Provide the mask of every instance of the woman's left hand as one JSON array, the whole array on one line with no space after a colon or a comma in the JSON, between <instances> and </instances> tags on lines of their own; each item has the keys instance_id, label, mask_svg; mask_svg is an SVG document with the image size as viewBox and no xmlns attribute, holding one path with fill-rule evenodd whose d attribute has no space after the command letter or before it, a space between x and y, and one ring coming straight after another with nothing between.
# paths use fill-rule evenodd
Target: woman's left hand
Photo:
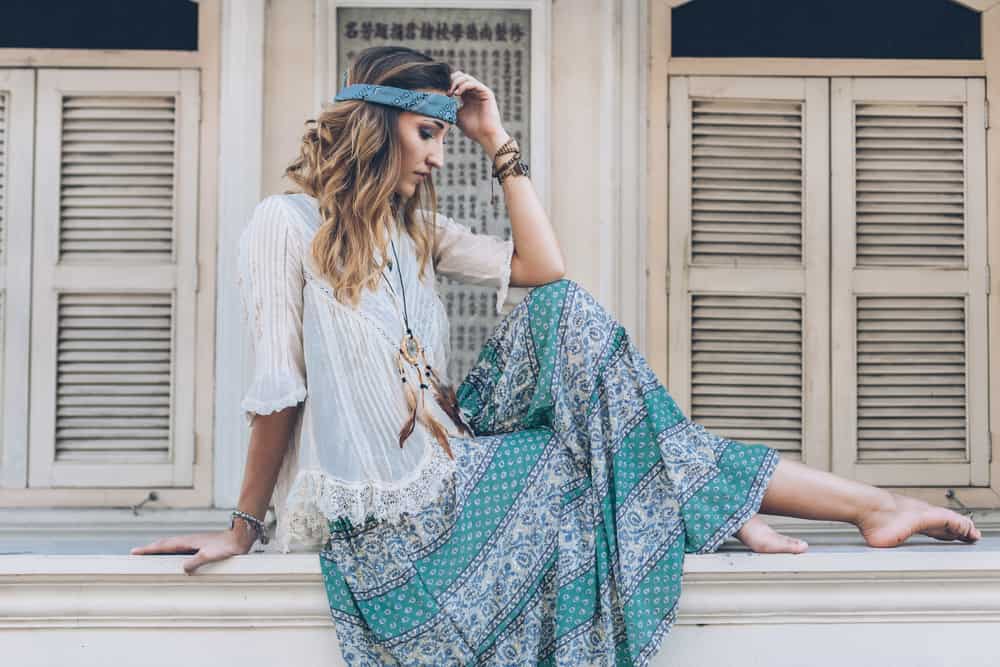
<instances>
[{"instance_id":1,"label":"woman's left hand","mask_svg":"<svg viewBox=\"0 0 1000 667\"><path fill-rule=\"evenodd\" d=\"M449 94L461 98L462 104L457 114L457 125L464 135L478 143L482 144L503 131L498 105L493 91L472 76L457 70L452 73L452 84Z\"/></svg>"}]
</instances>

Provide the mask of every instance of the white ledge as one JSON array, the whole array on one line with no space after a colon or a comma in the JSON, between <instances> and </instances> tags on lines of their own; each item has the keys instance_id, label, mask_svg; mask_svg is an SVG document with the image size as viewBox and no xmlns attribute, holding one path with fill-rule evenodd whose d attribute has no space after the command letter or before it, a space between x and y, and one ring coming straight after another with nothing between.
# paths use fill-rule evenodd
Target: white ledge
<instances>
[{"instance_id":1,"label":"white ledge","mask_svg":"<svg viewBox=\"0 0 1000 667\"><path fill-rule=\"evenodd\" d=\"M817 545L802 555L766 555L734 550L686 557L678 623L825 623L894 620L1000 620L1000 537L987 537L975 545L917 542L894 549L873 549L855 545ZM292 624L323 625L330 624L317 553L272 554L256 553L204 565L192 576L183 573L181 565L187 555L0 555L0 593L10 593L15 586L17 595L0 594L0 627L38 627L69 622L76 627L110 625L120 627L154 623L215 625L252 622L272 626Z\"/></svg>"},{"instance_id":2,"label":"white ledge","mask_svg":"<svg viewBox=\"0 0 1000 667\"><path fill-rule=\"evenodd\" d=\"M995 651L984 638L1000 631L1000 537L988 536L975 545L936 542L922 538L895 549L870 549L858 544L856 536L813 545L803 555L760 555L727 547L716 554L686 557L682 597L676 625L651 667L735 664L734 655L753 656L752 663L772 667L841 667L845 665L996 666ZM254 553L203 566L192 576L183 574L181 563L190 556L0 554L0 627L5 659L21 667L71 664L77 667L135 664L154 667L236 664L247 667L293 664L297 667L343 667L316 553Z\"/></svg>"}]
</instances>

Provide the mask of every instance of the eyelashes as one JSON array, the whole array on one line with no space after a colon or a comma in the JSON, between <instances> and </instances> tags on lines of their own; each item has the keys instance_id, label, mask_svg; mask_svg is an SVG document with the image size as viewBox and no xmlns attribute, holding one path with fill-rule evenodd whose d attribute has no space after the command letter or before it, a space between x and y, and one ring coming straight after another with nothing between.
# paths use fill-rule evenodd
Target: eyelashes
<instances>
[{"instance_id":1,"label":"eyelashes","mask_svg":"<svg viewBox=\"0 0 1000 667\"><path fill-rule=\"evenodd\" d=\"M420 137L424 140L428 140L433 138L433 132L428 130L427 128L422 127L420 130ZM447 142L443 139L441 144L447 144Z\"/></svg>"}]
</instances>

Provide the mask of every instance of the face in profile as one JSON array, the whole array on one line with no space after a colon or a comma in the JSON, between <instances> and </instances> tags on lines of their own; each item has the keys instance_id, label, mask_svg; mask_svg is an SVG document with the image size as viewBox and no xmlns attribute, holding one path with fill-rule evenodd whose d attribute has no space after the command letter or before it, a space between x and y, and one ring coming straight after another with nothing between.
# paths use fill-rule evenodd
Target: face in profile
<instances>
[{"instance_id":1,"label":"face in profile","mask_svg":"<svg viewBox=\"0 0 1000 667\"><path fill-rule=\"evenodd\" d=\"M399 179L394 191L405 199L413 196L418 185L425 179L431 178L434 170L442 168L444 164L444 144L454 124L417 113L403 111L399 113L398 136L401 155L401 166ZM443 91L430 91L443 94Z\"/></svg>"}]
</instances>

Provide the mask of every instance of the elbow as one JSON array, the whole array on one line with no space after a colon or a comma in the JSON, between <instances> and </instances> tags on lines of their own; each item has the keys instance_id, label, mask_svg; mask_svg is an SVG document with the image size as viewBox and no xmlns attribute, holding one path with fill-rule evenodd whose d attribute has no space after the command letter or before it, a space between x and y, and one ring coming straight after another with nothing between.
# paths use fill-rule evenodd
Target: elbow
<instances>
[{"instance_id":1,"label":"elbow","mask_svg":"<svg viewBox=\"0 0 1000 667\"><path fill-rule=\"evenodd\" d=\"M554 268L547 279L543 283L548 283L557 281L565 277L566 273L565 271L565 267L559 266Z\"/></svg>"},{"instance_id":2,"label":"elbow","mask_svg":"<svg viewBox=\"0 0 1000 667\"><path fill-rule=\"evenodd\" d=\"M558 280L564 278L566 275L566 270L565 263L561 255L553 268L554 274L553 280Z\"/></svg>"}]
</instances>

